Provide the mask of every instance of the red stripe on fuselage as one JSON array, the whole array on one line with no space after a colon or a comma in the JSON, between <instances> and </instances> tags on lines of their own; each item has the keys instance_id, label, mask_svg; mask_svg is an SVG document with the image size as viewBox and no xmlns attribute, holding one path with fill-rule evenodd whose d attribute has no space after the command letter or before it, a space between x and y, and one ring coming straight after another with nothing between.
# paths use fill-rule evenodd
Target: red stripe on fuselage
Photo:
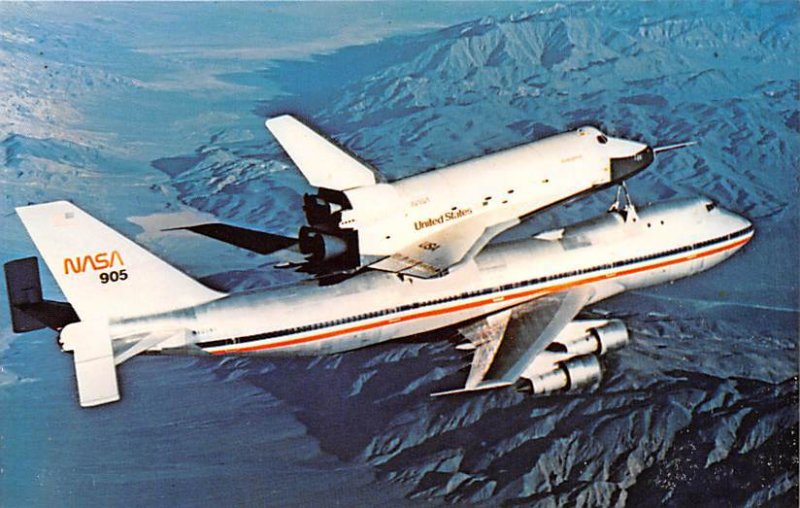
<instances>
[{"instance_id":1,"label":"red stripe on fuselage","mask_svg":"<svg viewBox=\"0 0 800 508\"><path fill-rule=\"evenodd\" d=\"M260 345L237 348L229 348L209 352L216 355L232 353L243 353L288 347L306 343L359 332L407 321L427 318L475 308L498 303L498 296L490 297L473 302L401 316L394 317L374 322L293 339L278 341ZM584 279L524 291L516 294L503 296L502 301L532 298L558 292L580 286L609 279L616 278L661 268L709 256L744 245L752 238L752 234L736 242L700 253L693 253L679 258L605 274L588 277Z\"/></svg>"}]
</instances>

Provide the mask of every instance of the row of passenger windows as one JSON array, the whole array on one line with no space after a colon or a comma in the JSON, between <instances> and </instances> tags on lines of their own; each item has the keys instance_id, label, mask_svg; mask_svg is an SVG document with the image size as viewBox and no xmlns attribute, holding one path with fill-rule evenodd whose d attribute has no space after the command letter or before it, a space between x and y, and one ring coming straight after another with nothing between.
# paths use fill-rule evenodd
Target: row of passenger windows
<instances>
[{"instance_id":1,"label":"row of passenger windows","mask_svg":"<svg viewBox=\"0 0 800 508\"><path fill-rule=\"evenodd\" d=\"M264 340L271 338L338 326L344 324L395 314L423 307L433 306L454 301L477 297L557 280L638 263L662 257L670 256L702 248L712 244L729 240L747 233L751 228L747 229L721 237L683 247L657 253L652 255L637 257L584 269L560 273L547 276L485 289L462 293L448 297L419 302L321 323L286 329L235 339L227 339L202 343L201 347L212 347Z\"/></svg>"}]
</instances>

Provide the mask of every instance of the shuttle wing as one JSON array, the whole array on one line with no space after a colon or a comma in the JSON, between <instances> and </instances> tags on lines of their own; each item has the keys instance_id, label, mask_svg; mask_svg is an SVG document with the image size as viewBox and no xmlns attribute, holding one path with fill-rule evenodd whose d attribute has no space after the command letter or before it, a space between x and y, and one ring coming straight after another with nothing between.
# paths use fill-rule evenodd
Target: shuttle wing
<instances>
[{"instance_id":1,"label":"shuttle wing","mask_svg":"<svg viewBox=\"0 0 800 508\"><path fill-rule=\"evenodd\" d=\"M585 287L552 294L488 316L459 331L476 348L465 388L433 394L438 396L511 386L520 376L533 359L542 352L575 317L591 298L593 292Z\"/></svg>"},{"instance_id":2,"label":"shuttle wing","mask_svg":"<svg viewBox=\"0 0 800 508\"><path fill-rule=\"evenodd\" d=\"M444 275L462 263L470 260L482 250L492 239L503 231L518 224L518 219L492 224L492 217L483 215L472 218L443 229L403 248L394 254L369 265L373 269L421 278L432 278ZM263 255L279 252L290 261L291 267L304 266L304 261L297 247L297 239L222 223L206 223L165 229L164 231L185 230Z\"/></svg>"},{"instance_id":3,"label":"shuttle wing","mask_svg":"<svg viewBox=\"0 0 800 508\"><path fill-rule=\"evenodd\" d=\"M325 137L290 115L283 115L266 120L266 126L312 186L336 190L344 190L377 183L375 171Z\"/></svg>"},{"instance_id":4,"label":"shuttle wing","mask_svg":"<svg viewBox=\"0 0 800 508\"><path fill-rule=\"evenodd\" d=\"M479 215L438 231L405 247L396 253L368 266L374 269L422 278L432 278L444 275L461 263L469 261L483 249L489 241L503 231L518 224L518 219L492 224L492 218L488 215Z\"/></svg>"}]
</instances>

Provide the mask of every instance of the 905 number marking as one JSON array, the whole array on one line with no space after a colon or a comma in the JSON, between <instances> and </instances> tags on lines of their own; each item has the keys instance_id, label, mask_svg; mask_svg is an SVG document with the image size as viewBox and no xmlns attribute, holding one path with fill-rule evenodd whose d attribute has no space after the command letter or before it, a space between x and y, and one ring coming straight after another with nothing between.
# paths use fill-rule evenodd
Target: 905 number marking
<instances>
[{"instance_id":1,"label":"905 number marking","mask_svg":"<svg viewBox=\"0 0 800 508\"><path fill-rule=\"evenodd\" d=\"M104 284L117 282L124 281L128 279L128 275L125 269L116 271L104 272L99 274L100 283Z\"/></svg>"}]
</instances>

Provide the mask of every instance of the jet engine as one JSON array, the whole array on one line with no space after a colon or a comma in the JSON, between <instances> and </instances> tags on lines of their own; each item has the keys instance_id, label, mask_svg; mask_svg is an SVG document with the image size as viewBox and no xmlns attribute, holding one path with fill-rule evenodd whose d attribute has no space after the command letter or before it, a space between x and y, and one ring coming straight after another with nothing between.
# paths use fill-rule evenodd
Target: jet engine
<instances>
[{"instance_id":1,"label":"jet engine","mask_svg":"<svg viewBox=\"0 0 800 508\"><path fill-rule=\"evenodd\" d=\"M599 347L598 354L603 355L610 351L615 351L627 345L630 340L629 333L627 328L623 321L616 319L612 319L604 326L593 328L589 330L592 336L596 341Z\"/></svg>"},{"instance_id":2,"label":"jet engine","mask_svg":"<svg viewBox=\"0 0 800 508\"><path fill-rule=\"evenodd\" d=\"M528 393L533 395L549 393L562 390L567 391L590 385L600 381L602 372L598 356L594 354L580 355L556 364L556 369L540 376L524 377L520 378L514 385L515 390L522 393Z\"/></svg>"},{"instance_id":3,"label":"jet engine","mask_svg":"<svg viewBox=\"0 0 800 508\"><path fill-rule=\"evenodd\" d=\"M623 321L616 319L611 319L604 324L586 329L586 333L576 337L558 337L549 347L549 351L568 353L575 355L581 355L595 353L602 355L621 348L629 343L629 333Z\"/></svg>"},{"instance_id":4,"label":"jet engine","mask_svg":"<svg viewBox=\"0 0 800 508\"><path fill-rule=\"evenodd\" d=\"M566 391L590 385L600 380L602 374L599 357L627 345L629 341L629 333L624 323L619 319L603 320L573 321L561 333L526 369L513 387L520 392L534 394L543 394L559 391Z\"/></svg>"}]
</instances>

